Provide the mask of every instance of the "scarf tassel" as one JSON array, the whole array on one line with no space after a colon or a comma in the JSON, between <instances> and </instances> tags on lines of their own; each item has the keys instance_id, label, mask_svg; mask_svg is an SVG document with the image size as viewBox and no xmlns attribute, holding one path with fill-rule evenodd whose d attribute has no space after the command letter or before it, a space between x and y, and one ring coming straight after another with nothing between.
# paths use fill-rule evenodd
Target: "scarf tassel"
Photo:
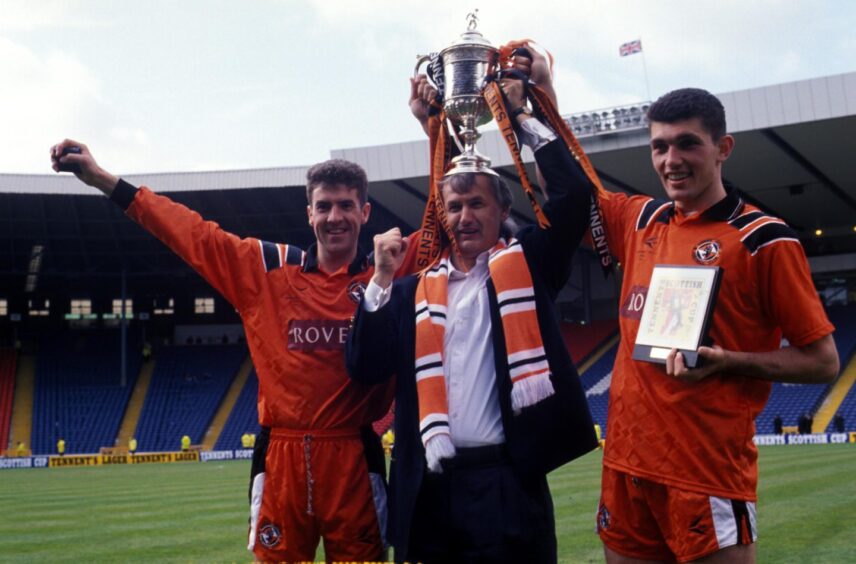
<instances>
[{"instance_id":1,"label":"scarf tassel","mask_svg":"<svg viewBox=\"0 0 856 564\"><path fill-rule=\"evenodd\" d=\"M429 439L425 445L426 459L429 471L435 473L442 473L441 459L453 458L456 453L455 447L451 441L450 435L446 433L438 433Z\"/></svg>"},{"instance_id":2,"label":"scarf tassel","mask_svg":"<svg viewBox=\"0 0 856 564\"><path fill-rule=\"evenodd\" d=\"M512 387L511 398L512 408L515 415L519 414L522 409L533 405L553 395L555 392L550 376L550 372L543 372L543 373L523 379L514 383Z\"/></svg>"}]
</instances>

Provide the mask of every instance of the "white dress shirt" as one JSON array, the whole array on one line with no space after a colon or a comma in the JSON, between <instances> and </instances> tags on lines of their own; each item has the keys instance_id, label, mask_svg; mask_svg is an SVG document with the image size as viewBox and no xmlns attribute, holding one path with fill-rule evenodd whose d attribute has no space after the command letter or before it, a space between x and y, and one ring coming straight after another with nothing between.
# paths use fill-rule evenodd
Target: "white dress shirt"
<instances>
[{"instance_id":1,"label":"white dress shirt","mask_svg":"<svg viewBox=\"0 0 856 564\"><path fill-rule=\"evenodd\" d=\"M449 423L452 442L458 448L475 447L503 443L505 439L496 385L495 361L491 330L491 319L486 281L490 278L487 262L488 252L484 252L477 258L476 263L469 272L460 271L450 264L443 361L449 416ZM389 301L389 287L385 291L371 281L365 292L364 309L374 312Z\"/></svg>"}]
</instances>

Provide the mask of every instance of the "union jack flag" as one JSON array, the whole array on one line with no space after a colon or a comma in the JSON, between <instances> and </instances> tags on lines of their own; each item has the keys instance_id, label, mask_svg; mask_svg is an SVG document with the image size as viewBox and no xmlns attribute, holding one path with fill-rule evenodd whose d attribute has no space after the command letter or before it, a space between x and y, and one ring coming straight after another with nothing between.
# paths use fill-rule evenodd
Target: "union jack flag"
<instances>
[{"instance_id":1,"label":"union jack flag","mask_svg":"<svg viewBox=\"0 0 856 564\"><path fill-rule=\"evenodd\" d=\"M642 52L641 40L636 40L632 41L622 44L619 49L620 56L622 57L637 53Z\"/></svg>"}]
</instances>

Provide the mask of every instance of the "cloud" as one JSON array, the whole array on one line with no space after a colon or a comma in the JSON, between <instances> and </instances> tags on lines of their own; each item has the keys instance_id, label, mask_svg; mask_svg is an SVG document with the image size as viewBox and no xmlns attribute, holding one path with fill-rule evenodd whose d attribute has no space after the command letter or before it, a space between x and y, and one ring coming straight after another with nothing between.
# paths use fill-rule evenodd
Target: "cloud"
<instances>
[{"instance_id":1,"label":"cloud","mask_svg":"<svg viewBox=\"0 0 856 564\"><path fill-rule=\"evenodd\" d=\"M579 72L569 68L557 67L554 73L554 85L559 101L559 109L564 114L601 109L612 106L640 102L645 98L643 85L638 85L636 89L631 88L627 91L620 93L602 84L597 83Z\"/></svg>"},{"instance_id":2,"label":"cloud","mask_svg":"<svg viewBox=\"0 0 856 564\"><path fill-rule=\"evenodd\" d=\"M0 141L0 172L50 172L48 153L50 146L67 137L87 142L91 146L101 146L105 148L101 154L110 157L119 157L119 153L113 154L114 141L122 141L126 149L121 154L138 156L148 143L145 131L116 128L115 112L103 98L100 80L89 68L73 56L63 52L52 52L42 57L33 50L0 36L0 76L4 77L3 85L0 89L0 120L4 133ZM120 158L127 167L130 158Z\"/></svg>"},{"instance_id":3,"label":"cloud","mask_svg":"<svg viewBox=\"0 0 856 564\"><path fill-rule=\"evenodd\" d=\"M110 128L108 134L112 141L113 140L118 141L124 144L130 144L147 147L150 146L149 137L144 130L121 127Z\"/></svg>"},{"instance_id":4,"label":"cloud","mask_svg":"<svg viewBox=\"0 0 856 564\"><path fill-rule=\"evenodd\" d=\"M54 53L46 57L41 57L31 50L0 36L0 76L4 76L4 85L0 89L0 121L3 125L4 134L0 142L0 171L33 170L39 161L45 170L49 163L46 157L50 145L60 139L63 131L71 130L77 116L90 113L93 105L97 105L100 99L98 83L85 66L70 56L60 53Z\"/></svg>"},{"instance_id":5,"label":"cloud","mask_svg":"<svg viewBox=\"0 0 856 564\"><path fill-rule=\"evenodd\" d=\"M2 7L2 17L0 17L0 32L30 32L41 29L60 28L87 28L107 25L105 21L90 15L83 15L82 3L74 0L3 0Z\"/></svg>"},{"instance_id":6,"label":"cloud","mask_svg":"<svg viewBox=\"0 0 856 564\"><path fill-rule=\"evenodd\" d=\"M58 27L64 24L64 17L66 13L66 8L61 1L34 2L23 0L7 0L2 4L3 15L0 19L0 31L31 31L42 28L51 27Z\"/></svg>"}]
</instances>

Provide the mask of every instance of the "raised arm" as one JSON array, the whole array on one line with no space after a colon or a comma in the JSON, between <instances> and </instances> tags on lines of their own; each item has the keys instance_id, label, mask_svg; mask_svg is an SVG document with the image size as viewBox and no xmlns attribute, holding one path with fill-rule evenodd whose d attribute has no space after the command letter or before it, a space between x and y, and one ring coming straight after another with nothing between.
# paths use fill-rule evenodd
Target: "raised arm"
<instances>
[{"instance_id":1,"label":"raised arm","mask_svg":"<svg viewBox=\"0 0 856 564\"><path fill-rule=\"evenodd\" d=\"M74 173L82 182L101 191L123 209L128 216L160 240L184 260L231 303L239 309L259 291L258 278L264 275L263 244L256 239L242 239L221 229L215 222L206 221L197 213L178 203L145 189L133 186L99 166L86 145L67 139L51 148L52 168L59 173L61 165L75 164L79 168ZM70 147L79 147L80 153L63 155L63 151ZM279 251L274 244L267 254Z\"/></svg>"},{"instance_id":2,"label":"raised arm","mask_svg":"<svg viewBox=\"0 0 856 564\"><path fill-rule=\"evenodd\" d=\"M395 361L398 349L395 310L399 306L398 301L391 303L392 282L396 271L400 268L409 247L408 239L402 237L398 227L374 237L374 252L375 272L354 317L354 321L346 345L346 363L349 374L354 380L365 383L379 383L391 377L395 371Z\"/></svg>"},{"instance_id":3,"label":"raised arm","mask_svg":"<svg viewBox=\"0 0 856 564\"><path fill-rule=\"evenodd\" d=\"M515 116L518 138L534 151L535 159L542 176L540 182L547 198L543 210L550 223L547 229L525 228L518 233L527 251L527 258L543 276L555 293L561 290L567 280L571 259L588 225L591 196L594 186L561 138L557 137L547 126L521 109L525 107L524 86L521 80L505 78L501 83L511 114Z\"/></svg>"}]
</instances>

